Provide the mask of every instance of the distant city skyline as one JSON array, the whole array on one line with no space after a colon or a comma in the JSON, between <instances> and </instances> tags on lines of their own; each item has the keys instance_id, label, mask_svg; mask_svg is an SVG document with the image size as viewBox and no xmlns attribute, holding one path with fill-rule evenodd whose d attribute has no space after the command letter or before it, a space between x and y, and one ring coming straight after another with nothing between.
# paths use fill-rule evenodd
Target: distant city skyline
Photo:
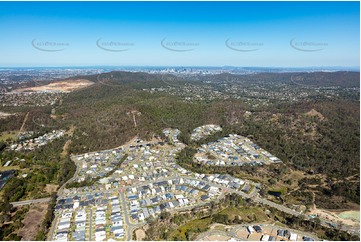
<instances>
[{"instance_id":1,"label":"distant city skyline","mask_svg":"<svg viewBox=\"0 0 361 242\"><path fill-rule=\"evenodd\" d=\"M326 67L360 67L360 11L359 2L353 2L20 2L0 2L0 28L1 32L0 47L0 67L81 67L102 66L119 67L123 66L146 67L184 67L196 66L203 67L215 67L230 66L234 67L299 68Z\"/></svg>"}]
</instances>

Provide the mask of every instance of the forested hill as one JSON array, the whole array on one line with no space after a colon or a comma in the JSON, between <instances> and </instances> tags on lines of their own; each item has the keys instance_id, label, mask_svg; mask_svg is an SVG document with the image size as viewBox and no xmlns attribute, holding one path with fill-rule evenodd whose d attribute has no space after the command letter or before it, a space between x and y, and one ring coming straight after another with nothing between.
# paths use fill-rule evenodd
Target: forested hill
<instances>
[{"instance_id":1,"label":"forested hill","mask_svg":"<svg viewBox=\"0 0 361 242\"><path fill-rule=\"evenodd\" d=\"M301 85L305 85L319 87L329 87L334 86L343 87L347 88L360 87L360 72L349 72L341 71L339 72L318 72L308 73L294 74L292 80L296 83Z\"/></svg>"}]
</instances>

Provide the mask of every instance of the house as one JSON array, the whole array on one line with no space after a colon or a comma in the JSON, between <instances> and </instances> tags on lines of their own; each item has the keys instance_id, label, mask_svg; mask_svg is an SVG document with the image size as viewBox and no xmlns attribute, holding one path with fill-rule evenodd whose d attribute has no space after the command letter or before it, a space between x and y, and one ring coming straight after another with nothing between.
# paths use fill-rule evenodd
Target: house
<instances>
[{"instance_id":1,"label":"house","mask_svg":"<svg viewBox=\"0 0 361 242\"><path fill-rule=\"evenodd\" d=\"M179 195L175 195L175 198L178 199L183 199L185 197L181 194Z\"/></svg>"},{"instance_id":2,"label":"house","mask_svg":"<svg viewBox=\"0 0 361 242\"><path fill-rule=\"evenodd\" d=\"M77 231L73 232L72 237L77 241L84 241L85 239L85 230L81 231Z\"/></svg>"},{"instance_id":3,"label":"house","mask_svg":"<svg viewBox=\"0 0 361 242\"><path fill-rule=\"evenodd\" d=\"M210 187L211 186L207 185L203 187L202 190L208 191L210 188Z\"/></svg>"},{"instance_id":4,"label":"house","mask_svg":"<svg viewBox=\"0 0 361 242\"><path fill-rule=\"evenodd\" d=\"M87 201L81 201L80 204L81 207L85 207L89 205L89 202Z\"/></svg>"},{"instance_id":5,"label":"house","mask_svg":"<svg viewBox=\"0 0 361 242\"><path fill-rule=\"evenodd\" d=\"M130 200L135 200L140 198L136 195L129 195L128 198Z\"/></svg>"},{"instance_id":6,"label":"house","mask_svg":"<svg viewBox=\"0 0 361 242\"><path fill-rule=\"evenodd\" d=\"M123 238L124 236L124 232L122 233L114 233L115 238Z\"/></svg>"},{"instance_id":7,"label":"house","mask_svg":"<svg viewBox=\"0 0 361 242\"><path fill-rule=\"evenodd\" d=\"M143 213L139 213L138 215L138 219L141 221L143 221L145 218Z\"/></svg>"},{"instance_id":8,"label":"house","mask_svg":"<svg viewBox=\"0 0 361 242\"><path fill-rule=\"evenodd\" d=\"M250 191L251 187L249 184L246 184L241 191L242 191L246 193L248 193Z\"/></svg>"},{"instance_id":9,"label":"house","mask_svg":"<svg viewBox=\"0 0 361 242\"><path fill-rule=\"evenodd\" d=\"M306 236L304 236L302 237L303 241L314 241L314 239Z\"/></svg>"},{"instance_id":10,"label":"house","mask_svg":"<svg viewBox=\"0 0 361 242\"><path fill-rule=\"evenodd\" d=\"M124 233L124 230L122 226L113 226L111 229L112 232L115 233Z\"/></svg>"},{"instance_id":11,"label":"house","mask_svg":"<svg viewBox=\"0 0 361 242\"><path fill-rule=\"evenodd\" d=\"M148 212L147 208L143 208L142 210L145 218L148 218L150 216Z\"/></svg>"},{"instance_id":12,"label":"house","mask_svg":"<svg viewBox=\"0 0 361 242\"><path fill-rule=\"evenodd\" d=\"M160 213L161 211L160 206L155 206L154 209L155 214L156 213Z\"/></svg>"},{"instance_id":13,"label":"house","mask_svg":"<svg viewBox=\"0 0 361 242\"><path fill-rule=\"evenodd\" d=\"M254 233L255 231L252 226L248 226L247 229L247 230L249 233L250 234Z\"/></svg>"},{"instance_id":14,"label":"house","mask_svg":"<svg viewBox=\"0 0 361 242\"><path fill-rule=\"evenodd\" d=\"M262 228L260 226L256 225L254 226L253 227L257 233L261 233L262 232Z\"/></svg>"},{"instance_id":15,"label":"house","mask_svg":"<svg viewBox=\"0 0 361 242\"><path fill-rule=\"evenodd\" d=\"M174 206L174 207L178 207L180 205L179 201L175 200L177 201L172 201L172 202Z\"/></svg>"},{"instance_id":16,"label":"house","mask_svg":"<svg viewBox=\"0 0 361 242\"><path fill-rule=\"evenodd\" d=\"M297 241L297 237L298 237L296 233L292 233L291 231L289 238L290 241Z\"/></svg>"},{"instance_id":17,"label":"house","mask_svg":"<svg viewBox=\"0 0 361 242\"><path fill-rule=\"evenodd\" d=\"M276 238L274 236L270 236L268 241L276 241Z\"/></svg>"},{"instance_id":18,"label":"house","mask_svg":"<svg viewBox=\"0 0 361 242\"><path fill-rule=\"evenodd\" d=\"M262 234L261 241L268 241L270 236L266 234L264 234L263 236Z\"/></svg>"},{"instance_id":19,"label":"house","mask_svg":"<svg viewBox=\"0 0 361 242\"><path fill-rule=\"evenodd\" d=\"M280 229L277 231L277 236L285 237L284 236L284 230Z\"/></svg>"},{"instance_id":20,"label":"house","mask_svg":"<svg viewBox=\"0 0 361 242\"><path fill-rule=\"evenodd\" d=\"M229 187L236 189L239 189L241 185L235 182L231 182L229 185Z\"/></svg>"},{"instance_id":21,"label":"house","mask_svg":"<svg viewBox=\"0 0 361 242\"><path fill-rule=\"evenodd\" d=\"M154 216L155 212L153 208L148 208L148 212L150 216Z\"/></svg>"}]
</instances>

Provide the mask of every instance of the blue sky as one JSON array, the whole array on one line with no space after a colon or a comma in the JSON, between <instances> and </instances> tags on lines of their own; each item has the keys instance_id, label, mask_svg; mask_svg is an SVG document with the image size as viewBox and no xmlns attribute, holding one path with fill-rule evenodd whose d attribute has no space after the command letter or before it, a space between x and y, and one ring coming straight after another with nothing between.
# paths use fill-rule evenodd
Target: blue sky
<instances>
[{"instance_id":1,"label":"blue sky","mask_svg":"<svg viewBox=\"0 0 361 242\"><path fill-rule=\"evenodd\" d=\"M360 60L360 13L359 2L168 2L43 2L0 2L0 66L87 66L102 65L125 66L239 66L300 67L319 66L360 66Z\"/></svg>"}]
</instances>

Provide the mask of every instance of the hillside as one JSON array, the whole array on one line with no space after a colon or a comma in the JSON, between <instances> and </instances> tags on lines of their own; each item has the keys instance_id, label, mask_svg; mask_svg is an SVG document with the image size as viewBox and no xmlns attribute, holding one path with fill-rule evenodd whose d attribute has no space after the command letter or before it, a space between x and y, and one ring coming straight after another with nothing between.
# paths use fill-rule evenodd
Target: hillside
<instances>
[{"instance_id":1,"label":"hillside","mask_svg":"<svg viewBox=\"0 0 361 242\"><path fill-rule=\"evenodd\" d=\"M273 91L280 81L293 93L299 94L298 88L304 92L312 92L313 88L307 89L289 82L293 74L288 73L247 75L243 76L226 75L180 78L170 75L155 75L143 73L112 72L82 78L93 81L93 85L67 94L52 107L5 108L3 112L16 111L23 115L14 115L2 120L1 131L9 131L19 129L26 113L30 113L24 129L45 133L57 128L67 130L75 126L71 144L68 148L69 154L78 154L112 148L122 145L136 135L144 139L149 139L156 135L160 135L162 129L170 127L181 129L181 140L187 142L191 131L200 125L212 123L220 125L227 131L247 136L270 152L283 160L287 167L311 174L320 174L324 183L316 192L320 207L340 208L340 198L348 202L343 207L352 206L359 203L359 177L347 178L359 174L360 165L359 142L359 103L357 99L358 93L337 95L345 90L341 88L334 94L333 88L331 93L291 102L282 102L274 101L266 105L249 104L240 99L229 98L199 101L185 101L177 92L182 89L203 91L210 86L204 80L214 80L211 85L222 95L224 81L239 85L239 88L255 90L267 88ZM259 168L255 167L245 173L241 170L212 167L202 167L209 172L232 173L241 176L253 175L255 179L261 179L268 183L273 176L279 176L276 181L284 186L288 186L276 169L263 174ZM355 73L300 73L296 75L316 79L324 85L335 83L339 76L343 76L342 80L350 87L360 80L354 79ZM153 88L163 89L170 88L177 94L169 94L165 92L151 92ZM316 185L311 181L294 180L296 184ZM325 82L326 78L330 77L331 82ZM299 194L295 197L306 196L305 194ZM333 95L331 99L326 96ZM61 143L56 146L58 150ZM246 83L252 83L252 87ZM266 87L261 83L267 83Z\"/></svg>"}]
</instances>

